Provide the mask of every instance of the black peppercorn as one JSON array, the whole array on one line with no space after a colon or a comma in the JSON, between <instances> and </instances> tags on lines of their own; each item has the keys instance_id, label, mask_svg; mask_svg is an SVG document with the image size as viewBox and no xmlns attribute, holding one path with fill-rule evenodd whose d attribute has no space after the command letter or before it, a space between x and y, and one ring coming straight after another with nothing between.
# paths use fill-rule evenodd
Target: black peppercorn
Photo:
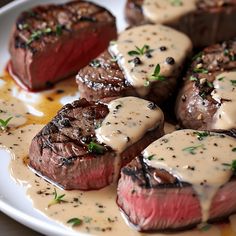
<instances>
[{"instance_id":1,"label":"black peppercorn","mask_svg":"<svg viewBox=\"0 0 236 236\"><path fill-rule=\"evenodd\" d=\"M160 51L166 51L167 50L166 46L162 46L158 49L160 49Z\"/></svg>"},{"instance_id":2,"label":"black peppercorn","mask_svg":"<svg viewBox=\"0 0 236 236\"><path fill-rule=\"evenodd\" d=\"M133 60L134 65L137 66L135 65L140 65L142 63L139 57L135 57Z\"/></svg>"},{"instance_id":3,"label":"black peppercorn","mask_svg":"<svg viewBox=\"0 0 236 236\"><path fill-rule=\"evenodd\" d=\"M173 57L167 57L166 59L166 63L170 65L176 64L175 63L175 61Z\"/></svg>"}]
</instances>

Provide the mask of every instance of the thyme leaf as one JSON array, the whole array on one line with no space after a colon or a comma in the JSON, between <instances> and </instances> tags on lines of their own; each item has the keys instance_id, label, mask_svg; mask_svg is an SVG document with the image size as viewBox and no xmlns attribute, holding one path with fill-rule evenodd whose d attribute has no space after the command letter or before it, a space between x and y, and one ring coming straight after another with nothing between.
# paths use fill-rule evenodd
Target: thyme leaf
<instances>
[{"instance_id":1,"label":"thyme leaf","mask_svg":"<svg viewBox=\"0 0 236 236\"><path fill-rule=\"evenodd\" d=\"M195 135L196 133L198 140L202 140L206 137L210 135L210 133L206 131L202 132L194 132Z\"/></svg>"},{"instance_id":2,"label":"thyme leaf","mask_svg":"<svg viewBox=\"0 0 236 236\"><path fill-rule=\"evenodd\" d=\"M171 5L176 6L182 6L183 4L182 0L169 0Z\"/></svg>"},{"instance_id":3,"label":"thyme leaf","mask_svg":"<svg viewBox=\"0 0 236 236\"><path fill-rule=\"evenodd\" d=\"M230 81L232 85L232 86L236 86L236 80L230 80Z\"/></svg>"},{"instance_id":4,"label":"thyme leaf","mask_svg":"<svg viewBox=\"0 0 236 236\"><path fill-rule=\"evenodd\" d=\"M207 74L208 72L208 70L203 68L195 68L192 70L196 73L200 73Z\"/></svg>"},{"instance_id":5,"label":"thyme leaf","mask_svg":"<svg viewBox=\"0 0 236 236\"><path fill-rule=\"evenodd\" d=\"M154 81L164 81L165 79L165 77L161 75L160 74L160 64L157 64L153 73L149 79L149 80Z\"/></svg>"},{"instance_id":6,"label":"thyme leaf","mask_svg":"<svg viewBox=\"0 0 236 236\"><path fill-rule=\"evenodd\" d=\"M49 208L50 206L64 202L67 202L63 199L65 196L65 194L59 195L57 193L56 189L54 189L54 194L53 192L54 198L48 205Z\"/></svg>"},{"instance_id":7,"label":"thyme leaf","mask_svg":"<svg viewBox=\"0 0 236 236\"><path fill-rule=\"evenodd\" d=\"M5 130L7 127L10 121L13 117L10 117L5 120L1 119L0 120L0 128L3 130Z\"/></svg>"},{"instance_id":8,"label":"thyme leaf","mask_svg":"<svg viewBox=\"0 0 236 236\"><path fill-rule=\"evenodd\" d=\"M203 148L204 145L203 144L199 144L201 145L187 147L183 149L182 150L182 151L186 151L193 155L197 154L196 153L196 150L199 148Z\"/></svg>"},{"instance_id":9,"label":"thyme leaf","mask_svg":"<svg viewBox=\"0 0 236 236\"><path fill-rule=\"evenodd\" d=\"M233 160L231 164L227 163L222 163L222 165L229 167L230 167L230 169L234 172L236 172L236 160ZM232 151L233 151L233 150L232 149Z\"/></svg>"},{"instance_id":10,"label":"thyme leaf","mask_svg":"<svg viewBox=\"0 0 236 236\"><path fill-rule=\"evenodd\" d=\"M103 154L105 151L105 147L99 144L94 142L95 141L91 141L88 145L88 151L92 153L99 154Z\"/></svg>"},{"instance_id":11,"label":"thyme leaf","mask_svg":"<svg viewBox=\"0 0 236 236\"><path fill-rule=\"evenodd\" d=\"M142 48L140 48L136 46L135 45L136 50L132 50L128 52L128 55L132 56L139 55L144 55L149 53L153 51L153 49L150 49L150 46L145 44Z\"/></svg>"},{"instance_id":12,"label":"thyme leaf","mask_svg":"<svg viewBox=\"0 0 236 236\"><path fill-rule=\"evenodd\" d=\"M78 226L82 224L83 221L81 219L77 218L72 218L68 220L67 223L72 225L72 227Z\"/></svg>"}]
</instances>

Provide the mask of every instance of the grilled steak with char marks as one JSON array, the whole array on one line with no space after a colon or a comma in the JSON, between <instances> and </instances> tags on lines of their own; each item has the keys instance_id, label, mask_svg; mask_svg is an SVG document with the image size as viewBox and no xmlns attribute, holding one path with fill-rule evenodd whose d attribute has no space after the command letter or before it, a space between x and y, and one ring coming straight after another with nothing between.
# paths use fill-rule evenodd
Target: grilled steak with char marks
<instances>
[{"instance_id":1,"label":"grilled steak with char marks","mask_svg":"<svg viewBox=\"0 0 236 236\"><path fill-rule=\"evenodd\" d=\"M193 188L189 183L181 182L167 171L160 169L156 169L147 165L143 160L143 156L139 156L121 170L121 177L118 186L118 191L117 204L128 219L139 231L171 231L192 228L201 222L201 208L199 200ZM236 198L236 178L232 176L231 180L219 189L214 198L210 210L210 215L209 222L214 222L226 217L236 212L236 203L234 199Z\"/></svg>"},{"instance_id":2,"label":"grilled steak with char marks","mask_svg":"<svg viewBox=\"0 0 236 236\"><path fill-rule=\"evenodd\" d=\"M166 24L179 30L187 34L191 39L195 47L202 47L226 40L228 40L236 36L236 30L235 26L236 18L236 0L226 0L220 1L216 0L208 1L204 0L200 0L196 2L197 6L197 10L184 15L180 19L173 22L168 22ZM125 12L127 21L132 25L137 25L150 22L144 15L142 7L145 0L127 0ZM181 7L177 5L176 7Z\"/></svg>"},{"instance_id":3,"label":"grilled steak with char marks","mask_svg":"<svg viewBox=\"0 0 236 236\"><path fill-rule=\"evenodd\" d=\"M80 70L76 78L81 97L85 98L88 100L96 100L101 99L106 97L119 96L133 96L140 97L140 94L138 94L136 89L126 80L124 75L118 64L110 54L107 50L94 60L87 66ZM150 89L148 94L143 98L148 100L153 101L158 104L163 103L167 98L171 96L175 89L177 81L175 77L169 77L164 81L158 82L154 82L149 85Z\"/></svg>"},{"instance_id":4,"label":"grilled steak with char marks","mask_svg":"<svg viewBox=\"0 0 236 236\"><path fill-rule=\"evenodd\" d=\"M87 64L92 59L101 53L107 46L109 41L116 38L116 30L115 19L111 13L105 9L92 3L79 0L74 1L59 5L51 5L39 6L22 13L18 18L14 26L10 41L10 48L11 62L8 68L10 72L20 85L31 90L40 90L49 87L56 82L76 73L81 68Z\"/></svg>"},{"instance_id":5,"label":"grilled steak with char marks","mask_svg":"<svg viewBox=\"0 0 236 236\"><path fill-rule=\"evenodd\" d=\"M121 166L127 164L147 146L156 139L163 135L163 123L157 127L149 131L135 143L126 148L119 157L117 153L108 146L98 142L95 133L95 129L100 125L107 115L109 111L107 105L103 103L88 102L87 100L82 99L66 105L61 109L52 121L43 128L34 138L31 144L29 153L30 161L29 166L37 173L43 177L65 189L79 189L84 190L99 189L106 186L114 181L115 170L119 170L117 158L121 158Z\"/></svg>"}]
</instances>

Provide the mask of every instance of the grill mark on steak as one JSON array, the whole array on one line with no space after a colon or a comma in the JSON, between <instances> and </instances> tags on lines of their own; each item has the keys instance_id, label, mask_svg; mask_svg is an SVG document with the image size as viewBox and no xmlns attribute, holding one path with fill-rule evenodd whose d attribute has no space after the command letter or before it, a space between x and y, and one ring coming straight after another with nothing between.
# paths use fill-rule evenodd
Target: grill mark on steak
<instances>
[{"instance_id":1,"label":"grill mark on steak","mask_svg":"<svg viewBox=\"0 0 236 236\"><path fill-rule=\"evenodd\" d=\"M201 210L198 197L193 189L192 185L186 182L181 182L171 174L165 171L148 166L143 166L142 156L138 156L121 170L121 177L118 184L117 203L122 212L129 221L130 224L140 231L157 232L170 232L189 229L194 227L201 222ZM210 216L209 223L221 222L231 214L236 213L236 205L233 200L236 195L236 191L234 191L236 184L236 177L234 174L228 183L220 187L213 199L212 205L210 211ZM157 175L161 181L157 181Z\"/></svg>"},{"instance_id":2,"label":"grill mark on steak","mask_svg":"<svg viewBox=\"0 0 236 236\"><path fill-rule=\"evenodd\" d=\"M102 99L108 97L129 96L133 96L140 97L136 90L125 78L123 73L118 64L110 54L107 49L106 51L99 55L94 61L96 61L96 65L92 63L80 70L76 77L76 81L80 92L80 96L89 100L97 100ZM158 104L160 104L173 94L175 89L176 83L176 77L168 77L165 81L161 83L157 82L151 83L149 86L150 89L148 94L143 98L147 100L153 101Z\"/></svg>"},{"instance_id":3,"label":"grill mark on steak","mask_svg":"<svg viewBox=\"0 0 236 236\"><path fill-rule=\"evenodd\" d=\"M152 142L163 135L163 124L161 124L153 130L149 131L135 143L122 152L119 157L117 153L108 146L104 144L99 143L95 135L96 125L102 122L109 112L108 105L104 103L89 102L84 99L80 99L70 104L65 105L58 113L33 139L31 144L29 153L30 161L29 166L39 175L53 183L65 189L79 189L84 190L99 189L113 182L116 162L116 158L121 158L121 167L128 163L146 147ZM102 146L101 154L90 149L88 145L92 141ZM110 100L105 100L105 102Z\"/></svg>"},{"instance_id":4,"label":"grill mark on steak","mask_svg":"<svg viewBox=\"0 0 236 236\"><path fill-rule=\"evenodd\" d=\"M14 26L10 40L9 50L11 57L11 62L8 69L10 73L17 83L25 89L33 90L34 91L49 88L58 81L75 74L79 69L83 67L92 59L101 53L107 46L110 40L115 39L117 35L116 30L115 18L111 13L104 8L97 5L91 2L86 2L81 0L78 0L59 5L49 5L39 6L20 14ZM102 37L106 32L106 38ZM45 68L44 64L48 66Z\"/></svg>"}]
</instances>

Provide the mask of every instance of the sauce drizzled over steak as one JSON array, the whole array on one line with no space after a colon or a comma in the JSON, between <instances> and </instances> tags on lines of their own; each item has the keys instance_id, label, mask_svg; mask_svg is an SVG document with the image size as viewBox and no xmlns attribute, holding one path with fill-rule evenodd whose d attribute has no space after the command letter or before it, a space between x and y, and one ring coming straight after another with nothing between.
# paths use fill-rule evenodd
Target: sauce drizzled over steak
<instances>
[{"instance_id":1,"label":"sauce drizzled over steak","mask_svg":"<svg viewBox=\"0 0 236 236\"><path fill-rule=\"evenodd\" d=\"M122 169L118 187L118 195L117 202L119 206L126 215L132 224L142 231L165 230L174 230L192 227L202 222L212 222L221 218L227 217L236 211L236 204L235 200L236 194L236 181L234 176L236 169L236 161L234 149L236 142L235 138L229 136L221 133L216 133L204 131L200 132L193 130L180 130L164 136L147 147L139 157L135 158L132 162Z\"/></svg>"},{"instance_id":2,"label":"sauce drizzled over steak","mask_svg":"<svg viewBox=\"0 0 236 236\"><path fill-rule=\"evenodd\" d=\"M29 153L30 161L29 165L33 170L44 178L65 189L74 189L89 190L102 188L113 182L118 178L120 168L129 162L153 141L163 135L164 116L162 112L154 103L137 98L127 97L128 98L117 99L107 104L103 103L88 102L84 99L78 100L70 104L65 105L52 120L34 138L31 144ZM114 137L123 142L124 149L113 149L106 140L113 142ZM101 143L97 136L97 129L101 129L103 126L107 126L111 132L108 137L102 130L99 137L106 137ZM115 122L110 121L108 125L106 118L110 116L116 116ZM139 108L135 106L127 111L127 108L134 103L140 104ZM132 132L126 133L125 126L131 126ZM139 113L135 116L130 116L134 109ZM110 107L114 102L118 105Z\"/></svg>"},{"instance_id":3,"label":"sauce drizzled over steak","mask_svg":"<svg viewBox=\"0 0 236 236\"><path fill-rule=\"evenodd\" d=\"M165 26L159 25L144 25L126 30L120 34L117 41L113 41L108 49L84 68L80 70L76 78L81 97L91 100L97 100L105 97L120 96L137 96L154 102L160 104L172 95L174 92L178 78L182 72L184 63L191 54L192 44L189 38L183 34L175 30Z\"/></svg>"},{"instance_id":4,"label":"sauce drizzled over steak","mask_svg":"<svg viewBox=\"0 0 236 236\"><path fill-rule=\"evenodd\" d=\"M188 35L192 41L195 48L204 47L219 42L230 39L236 36L236 30L235 26L236 16L236 0L185 0L178 1L160 0L127 0L125 13L127 21L132 25L138 25L146 23L159 23L170 26Z\"/></svg>"}]
</instances>

